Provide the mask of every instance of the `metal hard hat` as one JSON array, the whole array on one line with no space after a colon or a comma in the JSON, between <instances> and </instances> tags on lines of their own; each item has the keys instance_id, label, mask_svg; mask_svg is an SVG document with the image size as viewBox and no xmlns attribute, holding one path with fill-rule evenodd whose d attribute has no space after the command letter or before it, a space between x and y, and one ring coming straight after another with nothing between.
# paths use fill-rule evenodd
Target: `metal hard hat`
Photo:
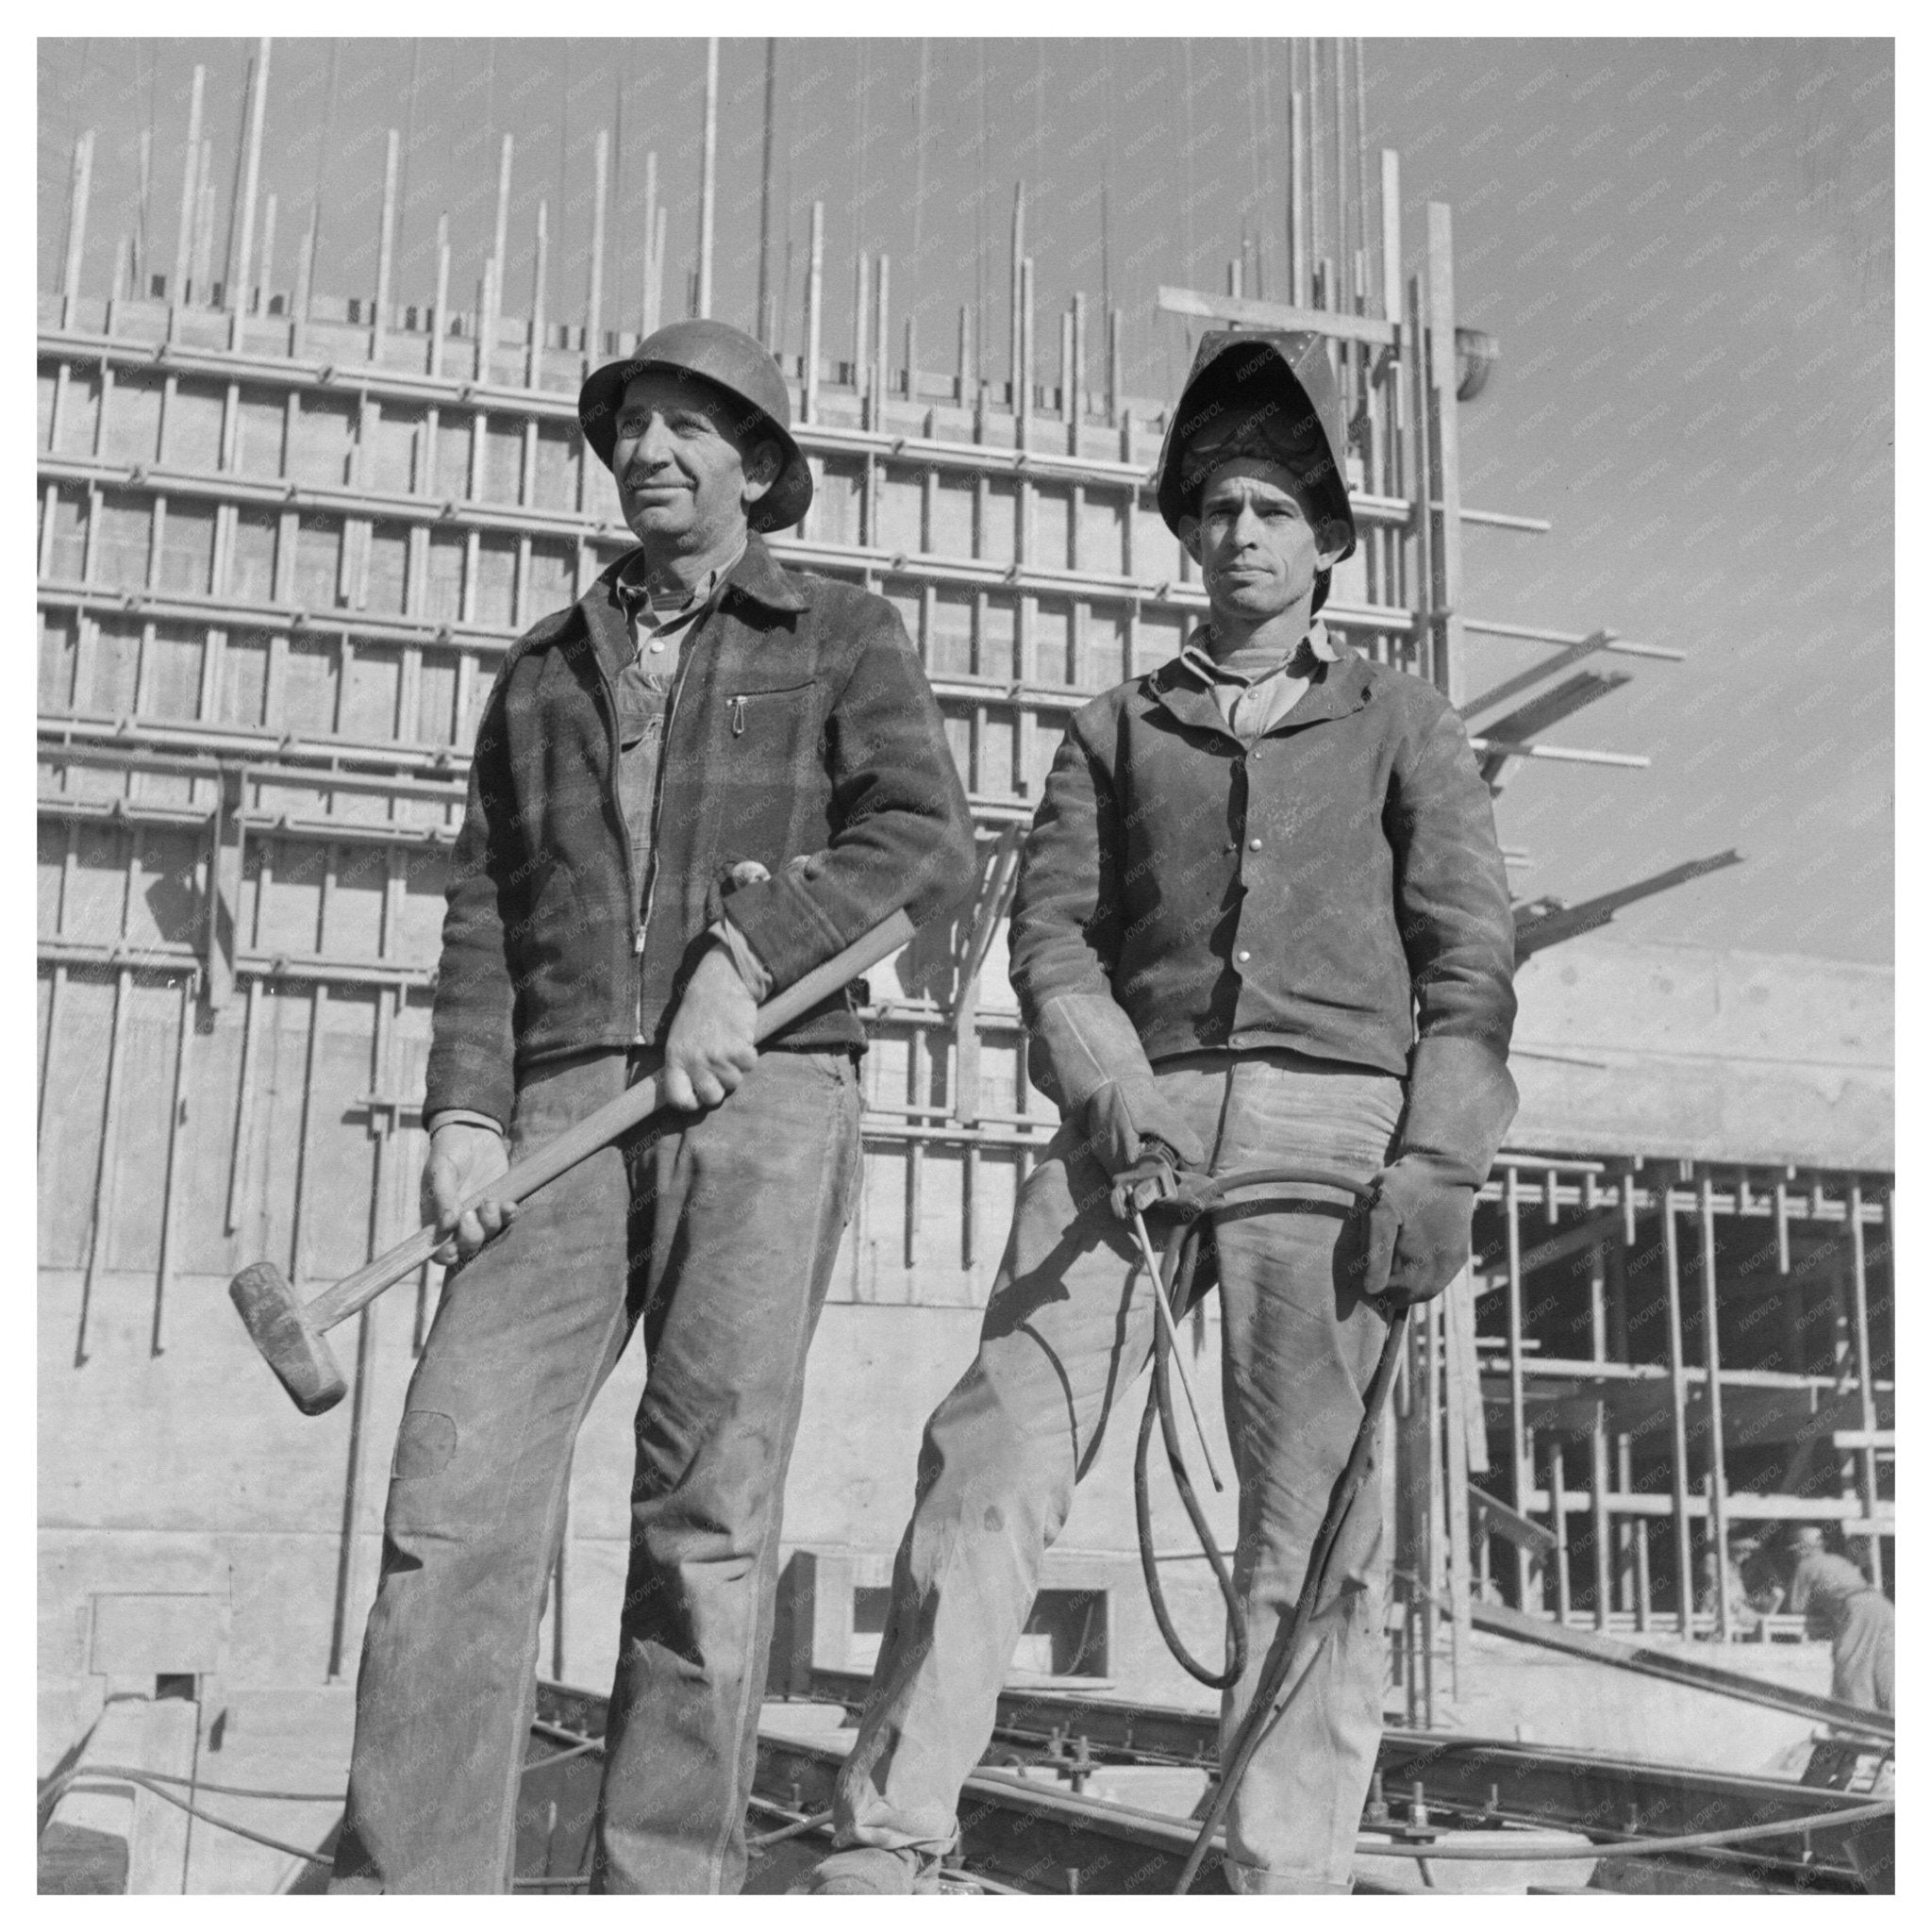
<instances>
[{"instance_id":1,"label":"metal hard hat","mask_svg":"<svg viewBox=\"0 0 1932 1932\"><path fill-rule=\"evenodd\" d=\"M611 466L617 417L626 385L640 373L665 369L694 377L745 411L735 426L745 436L773 438L784 454L778 476L765 495L748 508L748 525L760 532L788 528L805 516L814 491L810 469L790 432L790 389L775 360L753 337L728 325L708 318L675 322L654 332L627 358L603 365L589 375L579 391L578 417L587 441L607 467Z\"/></svg>"},{"instance_id":2,"label":"metal hard hat","mask_svg":"<svg viewBox=\"0 0 1932 1932\"><path fill-rule=\"evenodd\" d=\"M1178 536L1179 521L1212 469L1245 444L1260 443L1310 487L1323 512L1343 523L1349 533L1344 558L1356 548L1356 530L1343 463L1348 441L1342 401L1324 337L1311 332L1214 330L1203 335L1183 391L1169 423L1154 477L1158 507L1165 524Z\"/></svg>"}]
</instances>

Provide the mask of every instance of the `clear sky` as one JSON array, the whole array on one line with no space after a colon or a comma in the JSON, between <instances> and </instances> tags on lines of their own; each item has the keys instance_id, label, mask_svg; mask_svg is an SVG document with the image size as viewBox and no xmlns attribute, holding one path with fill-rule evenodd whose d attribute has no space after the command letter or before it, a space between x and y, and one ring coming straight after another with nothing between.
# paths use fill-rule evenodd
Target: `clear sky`
<instances>
[{"instance_id":1,"label":"clear sky","mask_svg":"<svg viewBox=\"0 0 1932 1932\"><path fill-rule=\"evenodd\" d=\"M1499 338L1503 358L1484 394L1462 410L1465 500L1555 521L1544 538L1473 529L1466 551L1470 613L1581 632L1601 626L1687 653L1681 665L1599 658L1634 681L1548 732L1557 742L1648 753L1650 771L1521 765L1498 805L1503 838L1532 855L1518 891L1575 900L1732 845L1748 862L1620 913L1616 934L1887 961L1891 958L1893 683L1893 75L1889 42L1370 41L1365 57L1370 142L1400 151L1410 269L1431 198L1454 206L1461 318ZM917 311L924 365L945 366L960 304L978 309L989 375L1004 359L1008 230L1015 181L1026 183L1042 372L1056 365L1056 315L1076 287L1126 311L1130 392L1170 394L1189 359L1186 325L1152 306L1161 281L1219 290L1244 234L1257 238L1266 291L1281 292L1288 56L1281 41L814 41L778 43L776 275L791 240L790 344L794 349L808 205L826 202L830 354L848 341L852 251L889 251L895 320ZM430 299L436 216L450 214L458 290L475 289L493 218L498 135L516 137L507 307L528 306L538 196L551 205L550 314L583 312L595 129L616 140L607 324L634 325L641 291L644 151L654 149L670 218L669 313L694 258L705 49L702 41L276 41L271 62L264 188L279 196L275 283L290 285L297 239L320 192L319 291L365 294L373 287L385 129L406 135L398 299ZM154 267L173 262L192 66L205 62L222 255L249 42L41 42L39 284L57 285L72 142L83 125L98 129L83 287L104 293L116 241L137 222L140 132L154 129L148 245ZM766 44L727 40L723 48L717 313L753 320ZM1473 642L1473 690L1533 660L1522 646Z\"/></svg>"}]
</instances>

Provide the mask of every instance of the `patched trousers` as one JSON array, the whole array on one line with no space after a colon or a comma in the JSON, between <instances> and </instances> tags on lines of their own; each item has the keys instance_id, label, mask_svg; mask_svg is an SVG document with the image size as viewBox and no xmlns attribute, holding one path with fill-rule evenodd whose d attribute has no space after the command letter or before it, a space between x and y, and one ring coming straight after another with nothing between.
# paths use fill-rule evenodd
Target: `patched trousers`
<instances>
[{"instance_id":1,"label":"patched trousers","mask_svg":"<svg viewBox=\"0 0 1932 1932\"><path fill-rule=\"evenodd\" d=\"M1110 1412L1148 1362L1157 1314L1130 1232L1110 1215L1108 1177L1071 1128L1063 1128L1023 1189L973 1363L927 1424L918 1468L916 1507L896 1557L887 1626L858 1739L837 1785L838 1842L948 1853L958 1841L958 1793L990 1740L1000 1690L1039 1587L1043 1556L1064 1524L1075 1486L1098 1455ZM1222 1703L1223 1749L1247 1711L1278 1625L1293 1613L1311 1545L1363 1416L1363 1397L1387 1331L1387 1316L1354 1291L1360 1227L1340 1191L1308 1190L1305 1200L1230 1207L1214 1216L1224 1340L1224 1397L1241 1497L1234 1576L1247 1628L1248 1670ZM1254 1760L1227 1818L1226 1876L1237 1891L1344 1892L1380 1735L1385 1662L1379 1484L1367 1482L1350 1509L1283 1714ZM1389 1158L1404 1091L1396 1077L1281 1051L1165 1059L1156 1070L1161 1091L1211 1150L1214 1172L1304 1161L1368 1176Z\"/></svg>"},{"instance_id":2,"label":"patched trousers","mask_svg":"<svg viewBox=\"0 0 1932 1932\"><path fill-rule=\"evenodd\" d=\"M510 1889L519 1781L533 1707L539 1626L559 1539L572 1448L584 1416L636 1325L641 1327L649 1372L638 1414L629 1564L595 1838L593 1890L637 1892L736 1892L744 1877L744 1818L772 1627L785 1475L800 1413L806 1357L858 1182L859 1096L854 1054L768 1051L718 1109L646 1127L587 1160L524 1203L515 1223L450 1278L408 1394L390 1485L380 1582L363 1644L349 1790L334 1890L496 1893ZM605 1052L533 1072L517 1093L512 1154L559 1134L625 1089L626 1057Z\"/></svg>"}]
</instances>

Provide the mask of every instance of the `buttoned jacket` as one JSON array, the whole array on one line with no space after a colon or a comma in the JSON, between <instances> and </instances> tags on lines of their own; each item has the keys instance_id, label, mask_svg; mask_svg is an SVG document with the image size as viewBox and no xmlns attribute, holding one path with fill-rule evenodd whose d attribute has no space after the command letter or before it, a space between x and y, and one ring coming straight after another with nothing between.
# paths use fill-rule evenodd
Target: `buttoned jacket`
<instances>
[{"instance_id":1,"label":"buttoned jacket","mask_svg":"<svg viewBox=\"0 0 1932 1932\"><path fill-rule=\"evenodd\" d=\"M1491 801L1458 716L1432 686L1342 646L1287 715L1249 744L1229 729L1212 694L1180 658L1104 693L1074 715L1058 750L1024 851L1010 931L1011 977L1028 1021L1056 994L1107 992L1127 1012L1150 1060L1204 1050L1279 1047L1403 1075L1417 1037L1470 1040L1500 1067L1514 1022L1514 924Z\"/></svg>"}]
</instances>

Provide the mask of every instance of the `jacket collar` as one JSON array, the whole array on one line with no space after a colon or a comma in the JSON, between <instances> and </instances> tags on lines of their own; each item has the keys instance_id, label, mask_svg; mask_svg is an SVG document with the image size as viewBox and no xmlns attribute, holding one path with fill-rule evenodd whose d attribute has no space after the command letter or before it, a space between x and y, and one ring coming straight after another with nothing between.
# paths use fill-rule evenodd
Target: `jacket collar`
<instances>
[{"instance_id":1,"label":"jacket collar","mask_svg":"<svg viewBox=\"0 0 1932 1932\"><path fill-rule=\"evenodd\" d=\"M772 610L791 613L803 611L810 605L805 582L796 574L786 571L775 559L760 536L756 531L749 535L744 552L725 575L724 598L727 601L737 594Z\"/></svg>"},{"instance_id":2,"label":"jacket collar","mask_svg":"<svg viewBox=\"0 0 1932 1932\"><path fill-rule=\"evenodd\" d=\"M717 608L728 608L736 598L775 612L793 613L809 608L804 583L778 564L758 533L750 533L743 553L725 574L716 599ZM593 581L577 604L589 641L607 676L614 680L632 655L630 628L617 581L637 552L632 550L620 558Z\"/></svg>"},{"instance_id":3,"label":"jacket collar","mask_svg":"<svg viewBox=\"0 0 1932 1932\"><path fill-rule=\"evenodd\" d=\"M1339 644L1333 660L1319 660L1307 689L1291 713L1272 726L1266 737L1350 714L1367 705L1373 693L1373 680L1367 660L1353 646ZM1241 741L1224 720L1208 681L1177 656L1142 679L1143 691L1183 724L1212 732L1236 742Z\"/></svg>"}]
</instances>

